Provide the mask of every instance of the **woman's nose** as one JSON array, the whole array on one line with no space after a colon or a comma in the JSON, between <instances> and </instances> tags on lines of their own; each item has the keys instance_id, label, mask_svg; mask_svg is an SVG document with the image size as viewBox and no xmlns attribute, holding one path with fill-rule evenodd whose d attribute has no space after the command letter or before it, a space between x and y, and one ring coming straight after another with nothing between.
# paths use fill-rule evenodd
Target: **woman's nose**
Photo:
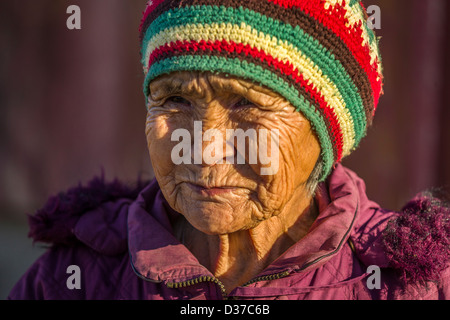
<instances>
[{"instance_id":1,"label":"woman's nose","mask_svg":"<svg viewBox=\"0 0 450 320\"><path fill-rule=\"evenodd\" d=\"M227 140L227 130L231 130L227 126L220 122L202 121L194 121L194 137L192 141L192 148L191 157L194 164L200 164L204 166L213 166L219 164L223 164L227 163L227 160L233 159L235 154L234 144Z\"/></svg>"}]
</instances>

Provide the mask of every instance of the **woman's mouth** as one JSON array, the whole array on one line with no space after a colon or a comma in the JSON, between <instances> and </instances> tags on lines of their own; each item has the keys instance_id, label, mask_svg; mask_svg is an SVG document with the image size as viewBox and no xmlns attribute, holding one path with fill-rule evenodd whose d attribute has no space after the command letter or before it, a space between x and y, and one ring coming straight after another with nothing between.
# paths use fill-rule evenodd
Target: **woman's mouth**
<instances>
[{"instance_id":1,"label":"woman's mouth","mask_svg":"<svg viewBox=\"0 0 450 320\"><path fill-rule=\"evenodd\" d=\"M187 182L187 184L191 189L200 194L204 196L212 196L219 195L227 193L229 193L238 189L240 188L235 187L226 186L212 187L207 187L192 183Z\"/></svg>"}]
</instances>

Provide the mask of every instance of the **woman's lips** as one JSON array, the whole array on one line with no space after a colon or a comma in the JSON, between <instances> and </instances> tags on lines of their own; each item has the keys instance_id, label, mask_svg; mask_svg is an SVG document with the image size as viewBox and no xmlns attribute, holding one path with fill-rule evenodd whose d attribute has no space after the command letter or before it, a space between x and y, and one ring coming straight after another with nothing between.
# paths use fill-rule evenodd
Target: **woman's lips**
<instances>
[{"instance_id":1,"label":"woman's lips","mask_svg":"<svg viewBox=\"0 0 450 320\"><path fill-rule=\"evenodd\" d=\"M195 184L191 183L187 183L188 186L195 191L200 194L206 196L213 196L228 193L238 189L237 187L228 187L230 186L222 187L215 187L209 188L205 187Z\"/></svg>"}]
</instances>

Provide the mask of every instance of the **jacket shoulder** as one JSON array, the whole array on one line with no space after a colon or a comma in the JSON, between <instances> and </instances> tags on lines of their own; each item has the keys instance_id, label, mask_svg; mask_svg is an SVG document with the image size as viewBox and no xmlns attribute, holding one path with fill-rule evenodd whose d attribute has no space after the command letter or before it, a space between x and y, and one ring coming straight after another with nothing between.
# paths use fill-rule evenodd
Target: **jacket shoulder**
<instances>
[{"instance_id":1,"label":"jacket shoulder","mask_svg":"<svg viewBox=\"0 0 450 320\"><path fill-rule=\"evenodd\" d=\"M124 272L130 270L129 256L125 254L105 255L85 245L74 245L68 246L54 245L33 263L12 288L8 296L8 300L69 300L118 299L122 286L129 283L130 272Z\"/></svg>"}]
</instances>

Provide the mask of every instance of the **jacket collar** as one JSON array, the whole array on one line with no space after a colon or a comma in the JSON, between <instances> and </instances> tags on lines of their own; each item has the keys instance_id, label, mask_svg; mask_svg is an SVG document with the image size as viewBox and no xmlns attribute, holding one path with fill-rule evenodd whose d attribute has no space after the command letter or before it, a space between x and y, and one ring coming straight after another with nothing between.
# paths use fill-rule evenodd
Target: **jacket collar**
<instances>
[{"instance_id":1,"label":"jacket collar","mask_svg":"<svg viewBox=\"0 0 450 320\"><path fill-rule=\"evenodd\" d=\"M202 266L186 247L179 242L173 235L173 230L170 221L171 216L180 214L175 212L167 204L156 180L153 180L148 187L143 190L135 202L130 205L128 216L128 240L129 252L133 269L137 275L146 280L157 282L179 282L184 281L205 275L213 276L206 268Z\"/></svg>"},{"instance_id":2,"label":"jacket collar","mask_svg":"<svg viewBox=\"0 0 450 320\"><path fill-rule=\"evenodd\" d=\"M343 246L348 240L354 225L357 220L360 213L360 191L357 186L357 178L354 173L339 164L333 171L329 178L324 182L319 185L315 198L319 211L319 215L309 230L308 234L290 248L264 271L262 276L272 274L284 272L294 272L305 271L317 268L324 264L337 254Z\"/></svg>"},{"instance_id":3,"label":"jacket collar","mask_svg":"<svg viewBox=\"0 0 450 320\"><path fill-rule=\"evenodd\" d=\"M162 194L155 179L151 184L142 191L135 202L130 205L128 217L128 237L129 251L133 268L137 275L149 281L157 281L176 282L185 281L202 276L213 276L206 268L202 266L189 250L174 237L170 221L172 216L180 214L170 209ZM361 195L361 181L354 173L338 164L326 182L322 183L315 199L320 213L307 235L290 248L267 268L263 272L260 276L284 272L291 272L309 270L317 268L336 255L348 239L359 214Z\"/></svg>"}]
</instances>

